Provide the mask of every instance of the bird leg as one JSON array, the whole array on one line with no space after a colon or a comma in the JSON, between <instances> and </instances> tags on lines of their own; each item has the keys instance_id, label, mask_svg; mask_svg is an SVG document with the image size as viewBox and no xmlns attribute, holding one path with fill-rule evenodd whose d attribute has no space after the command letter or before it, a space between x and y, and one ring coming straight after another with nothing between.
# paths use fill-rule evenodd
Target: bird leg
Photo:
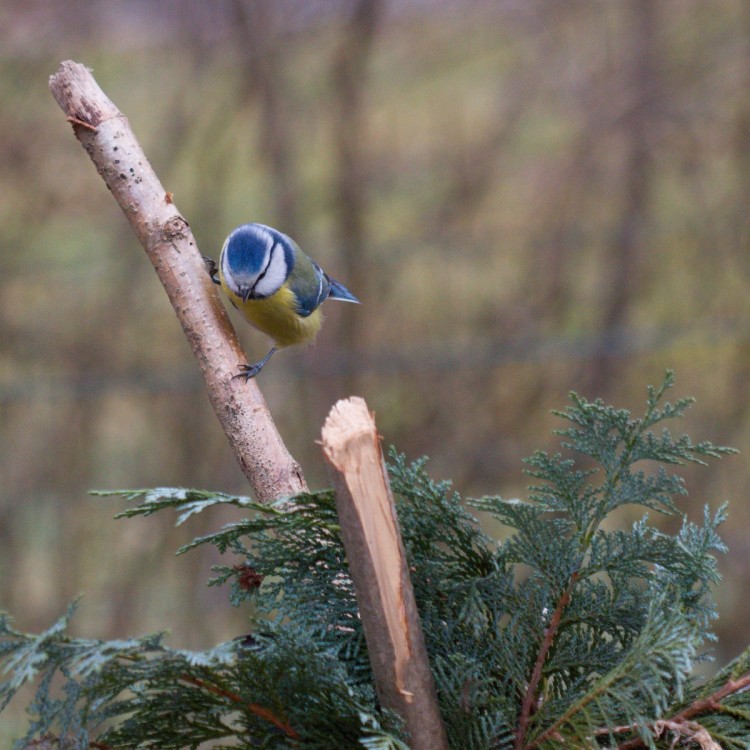
<instances>
[{"instance_id":1,"label":"bird leg","mask_svg":"<svg viewBox=\"0 0 750 750\"><path fill-rule=\"evenodd\" d=\"M239 366L240 372L232 378L244 378L246 382L255 377L261 370L271 357L278 349L274 346L262 360L255 364L243 364Z\"/></svg>"}]
</instances>

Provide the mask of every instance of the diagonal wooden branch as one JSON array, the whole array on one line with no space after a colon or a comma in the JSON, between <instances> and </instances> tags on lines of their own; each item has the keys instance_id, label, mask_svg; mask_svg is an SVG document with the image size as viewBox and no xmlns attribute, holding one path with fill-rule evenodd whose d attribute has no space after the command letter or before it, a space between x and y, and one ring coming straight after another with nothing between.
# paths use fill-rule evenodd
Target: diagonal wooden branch
<instances>
[{"instance_id":1,"label":"diagonal wooden branch","mask_svg":"<svg viewBox=\"0 0 750 750\"><path fill-rule=\"evenodd\" d=\"M353 582L378 695L382 706L396 711L404 720L409 736L409 746L415 750L449 750L446 734L440 715L435 686L428 658L387 474L383 460L375 423L363 399L354 397L337 403L330 412L322 430L322 444L325 457L331 469L342 536L351 577Z\"/></svg>"},{"instance_id":2,"label":"diagonal wooden branch","mask_svg":"<svg viewBox=\"0 0 750 750\"><path fill-rule=\"evenodd\" d=\"M256 497L263 503L306 490L301 469L288 452L275 426L263 397L255 383L233 378L238 365L246 360L228 317L209 278L189 226L172 201L172 195L163 188L134 135L126 118L102 91L87 68L73 61L64 61L50 80L51 92L72 125L75 134L128 219L163 284L197 360L213 407Z\"/></svg>"}]
</instances>

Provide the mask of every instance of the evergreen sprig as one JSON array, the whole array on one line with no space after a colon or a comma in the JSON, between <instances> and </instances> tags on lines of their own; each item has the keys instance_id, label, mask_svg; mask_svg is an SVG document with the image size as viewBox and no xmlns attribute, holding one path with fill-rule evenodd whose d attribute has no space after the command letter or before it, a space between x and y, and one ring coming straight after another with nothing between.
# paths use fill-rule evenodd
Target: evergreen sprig
<instances>
[{"instance_id":1,"label":"evergreen sprig","mask_svg":"<svg viewBox=\"0 0 750 750\"><path fill-rule=\"evenodd\" d=\"M627 504L677 516L686 488L675 468L732 451L672 434L664 424L683 415L691 400L664 401L673 380L670 372L659 389L649 389L643 417L571 394L571 404L558 415L569 424L559 432L566 455L537 452L526 463L534 483L526 501L487 496L469 506L491 514L506 528L501 542L488 537L449 482L434 482L425 471L425 459L412 463L391 451L389 470L421 619L451 746L457 750L545 750L549 748L667 748L676 745L737 750L750 744L750 649L709 681L694 677L694 663L705 657L716 612L709 588L718 581L715 555L725 548L716 530L726 517L725 505L696 523L684 517L678 534L669 535L653 527L645 514L628 529L608 530L601 524L613 510ZM13 630L9 617L0 618L0 707L25 683L37 681L29 731L16 748L47 736L70 748L184 748L213 740L215 747L406 749L408 740L397 717L379 709L331 491L306 494L268 508L241 497L178 488L119 492L135 504L119 516L146 515L172 507L181 522L215 504L233 503L249 515L179 549L180 554L205 543L235 556L235 564L218 567L212 585L229 584L233 604L253 603L253 633L204 653L192 653L166 648L162 636L114 642L76 640L67 635L70 612L44 634L28 635Z\"/></svg>"}]
</instances>

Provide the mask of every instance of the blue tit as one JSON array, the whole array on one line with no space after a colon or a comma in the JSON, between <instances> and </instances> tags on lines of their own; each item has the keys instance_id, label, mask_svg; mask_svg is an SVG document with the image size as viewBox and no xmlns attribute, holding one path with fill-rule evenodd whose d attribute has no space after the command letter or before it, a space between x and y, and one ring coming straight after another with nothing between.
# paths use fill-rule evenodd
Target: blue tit
<instances>
[{"instance_id":1,"label":"blue tit","mask_svg":"<svg viewBox=\"0 0 750 750\"><path fill-rule=\"evenodd\" d=\"M230 301L249 323L272 338L275 344L264 358L256 364L239 366L241 371L236 377L244 377L246 381L256 376L279 348L313 341L323 322L320 306L328 298L356 303L360 301L340 283L332 279L287 236L273 228L260 224L254 223L240 226L231 232L222 248L218 266L209 258L205 259L213 281L221 286Z\"/></svg>"}]
</instances>

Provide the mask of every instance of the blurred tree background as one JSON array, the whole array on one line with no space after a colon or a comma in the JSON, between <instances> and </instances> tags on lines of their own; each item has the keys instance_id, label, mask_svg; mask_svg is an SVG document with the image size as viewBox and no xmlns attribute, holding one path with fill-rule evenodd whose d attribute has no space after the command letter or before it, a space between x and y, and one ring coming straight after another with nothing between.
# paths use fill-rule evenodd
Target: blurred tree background
<instances>
[{"instance_id":1,"label":"blurred tree background","mask_svg":"<svg viewBox=\"0 0 750 750\"><path fill-rule=\"evenodd\" d=\"M47 626L80 591L86 593L77 622L82 636L118 637L170 627L173 646L202 647L243 632L245 613L229 612L225 592L204 586L214 560L207 549L173 561L176 546L230 519L212 514L175 531L167 517L113 523L113 503L86 496L90 488L181 485L246 493L247 487L208 404L194 360L148 261L48 92L47 81L63 58L85 63L125 115L205 253L217 257L225 235L241 222L258 221L279 227L361 298L363 306L327 305L327 323L315 346L276 357L258 380L283 435L314 488L327 482L316 437L334 400L358 393L376 413L383 440L414 458L428 453L433 477L450 477L464 495L524 493L521 459L537 448L554 448L552 408L564 406L569 389L641 412L647 383L659 383L667 366L677 370L678 393L699 398L683 428L693 436L750 451L750 5L744 0L460 0L66 0L0 0L0 252L0 602L27 631ZM697 517L704 502L731 501L718 626L722 661L750 642L745 593L750 585L750 474L741 457L686 475ZM237 321L250 360L266 352L263 337Z\"/></svg>"}]
</instances>

